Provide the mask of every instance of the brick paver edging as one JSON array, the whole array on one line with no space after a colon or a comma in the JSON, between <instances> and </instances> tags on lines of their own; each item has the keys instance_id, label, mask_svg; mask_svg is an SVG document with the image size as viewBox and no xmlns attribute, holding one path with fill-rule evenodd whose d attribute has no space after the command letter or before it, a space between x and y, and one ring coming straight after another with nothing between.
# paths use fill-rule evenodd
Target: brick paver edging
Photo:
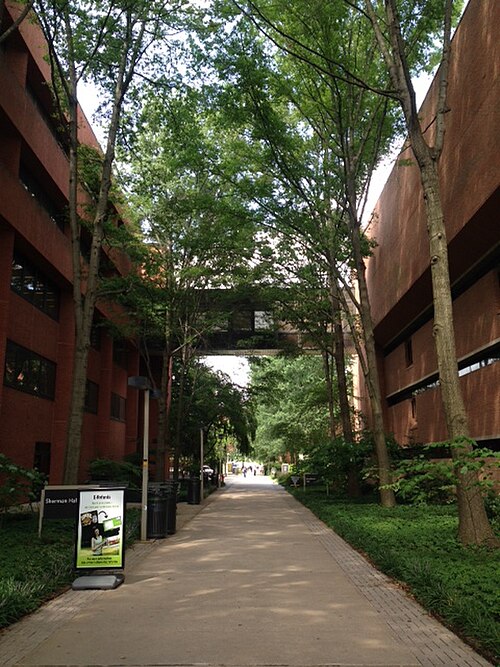
<instances>
[{"instance_id":1,"label":"brick paver edging","mask_svg":"<svg viewBox=\"0 0 500 667\"><path fill-rule=\"evenodd\" d=\"M367 560L320 520L307 508L286 492L290 502L299 513L312 535L316 537L356 586L385 620L398 641L405 644L423 667L492 667L492 664L484 659L458 637L435 619L422 607L395 584L390 578L373 567Z\"/></svg>"}]
</instances>

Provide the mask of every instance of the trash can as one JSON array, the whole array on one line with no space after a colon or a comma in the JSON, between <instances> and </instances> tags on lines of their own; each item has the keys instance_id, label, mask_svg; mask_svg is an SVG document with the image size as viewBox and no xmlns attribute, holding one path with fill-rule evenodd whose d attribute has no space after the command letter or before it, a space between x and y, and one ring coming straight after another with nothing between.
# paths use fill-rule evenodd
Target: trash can
<instances>
[{"instance_id":1,"label":"trash can","mask_svg":"<svg viewBox=\"0 0 500 667\"><path fill-rule=\"evenodd\" d=\"M159 495L155 495L148 493L147 516L147 538L163 538L167 536L167 499Z\"/></svg>"},{"instance_id":2,"label":"trash can","mask_svg":"<svg viewBox=\"0 0 500 667\"><path fill-rule=\"evenodd\" d=\"M170 535L175 534L176 530L176 520L177 500L178 482L169 481L162 484L163 491L166 501L166 524L167 534Z\"/></svg>"},{"instance_id":3,"label":"trash can","mask_svg":"<svg viewBox=\"0 0 500 667\"><path fill-rule=\"evenodd\" d=\"M170 534L174 534L176 529L177 489L178 483L171 481L156 483L149 483L148 488L147 536L149 538L163 538Z\"/></svg>"},{"instance_id":4,"label":"trash can","mask_svg":"<svg viewBox=\"0 0 500 667\"><path fill-rule=\"evenodd\" d=\"M187 503L193 505L200 504L201 494L201 480L198 478L189 478L187 486Z\"/></svg>"}]
</instances>

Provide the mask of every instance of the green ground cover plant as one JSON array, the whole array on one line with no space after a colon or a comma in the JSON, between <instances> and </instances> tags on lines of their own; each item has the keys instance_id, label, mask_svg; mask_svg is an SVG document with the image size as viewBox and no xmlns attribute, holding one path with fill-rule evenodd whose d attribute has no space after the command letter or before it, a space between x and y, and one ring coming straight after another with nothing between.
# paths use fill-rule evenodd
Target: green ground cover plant
<instances>
[{"instance_id":1,"label":"green ground cover plant","mask_svg":"<svg viewBox=\"0 0 500 667\"><path fill-rule=\"evenodd\" d=\"M382 571L405 585L420 603L488 658L498 662L500 657L500 550L466 549L458 542L456 508L452 505L401 505L394 508L384 508L374 502L355 502L338 499L326 495L323 489L311 488L304 492L300 489L289 489L291 493L320 519L358 550L363 553Z\"/></svg>"},{"instance_id":2,"label":"green ground cover plant","mask_svg":"<svg viewBox=\"0 0 500 667\"><path fill-rule=\"evenodd\" d=\"M0 628L4 628L35 610L44 602L57 595L69 587L76 575L73 569L74 557L74 526L71 520L53 520L44 522L41 538L38 537L38 514L33 512L3 514L0 526ZM140 524L140 511L135 509L127 509L127 531L126 542L128 547L138 536L138 528Z\"/></svg>"}]
</instances>

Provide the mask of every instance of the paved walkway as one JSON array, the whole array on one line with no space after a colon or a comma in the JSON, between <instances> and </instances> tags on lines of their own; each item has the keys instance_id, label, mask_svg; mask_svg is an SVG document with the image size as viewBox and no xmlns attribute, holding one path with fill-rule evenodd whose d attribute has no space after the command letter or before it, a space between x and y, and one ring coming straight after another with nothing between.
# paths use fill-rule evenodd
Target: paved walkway
<instances>
[{"instance_id":1,"label":"paved walkway","mask_svg":"<svg viewBox=\"0 0 500 667\"><path fill-rule=\"evenodd\" d=\"M284 666L414 667L418 666L477 667L490 665L430 616L287 493L265 477L229 477L227 486L213 495L201 506L179 505L177 534L164 540L139 544L127 553L124 585L113 591L69 591L0 634L0 665L138 666L224 666L233 667Z\"/></svg>"}]
</instances>

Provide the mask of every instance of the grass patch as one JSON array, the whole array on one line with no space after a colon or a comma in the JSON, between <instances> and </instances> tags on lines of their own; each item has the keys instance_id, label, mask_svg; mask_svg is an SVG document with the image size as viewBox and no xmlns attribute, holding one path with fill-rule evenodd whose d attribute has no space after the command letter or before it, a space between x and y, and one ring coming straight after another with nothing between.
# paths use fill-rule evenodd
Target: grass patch
<instances>
[{"instance_id":1,"label":"grass patch","mask_svg":"<svg viewBox=\"0 0 500 667\"><path fill-rule=\"evenodd\" d=\"M412 593L425 608L440 617L447 625L489 659L498 660L500 655L500 551L462 547L457 538L458 521L455 507L434 505L420 506L403 505L388 509L374 503L356 503L335 499L318 489L308 489L305 493L301 490L292 490L293 495L319 518L359 551L364 552L380 570L408 586Z\"/></svg>"},{"instance_id":2,"label":"grass patch","mask_svg":"<svg viewBox=\"0 0 500 667\"><path fill-rule=\"evenodd\" d=\"M51 520L44 521L42 536L38 538L38 515L31 513L5 514L1 517L0 530L0 628L6 627L27 614L34 611L45 602L68 588L75 577L74 564L74 523L69 520ZM129 546L138 536L138 530L140 523L140 511L135 509L127 509L127 526L126 545Z\"/></svg>"}]
</instances>

